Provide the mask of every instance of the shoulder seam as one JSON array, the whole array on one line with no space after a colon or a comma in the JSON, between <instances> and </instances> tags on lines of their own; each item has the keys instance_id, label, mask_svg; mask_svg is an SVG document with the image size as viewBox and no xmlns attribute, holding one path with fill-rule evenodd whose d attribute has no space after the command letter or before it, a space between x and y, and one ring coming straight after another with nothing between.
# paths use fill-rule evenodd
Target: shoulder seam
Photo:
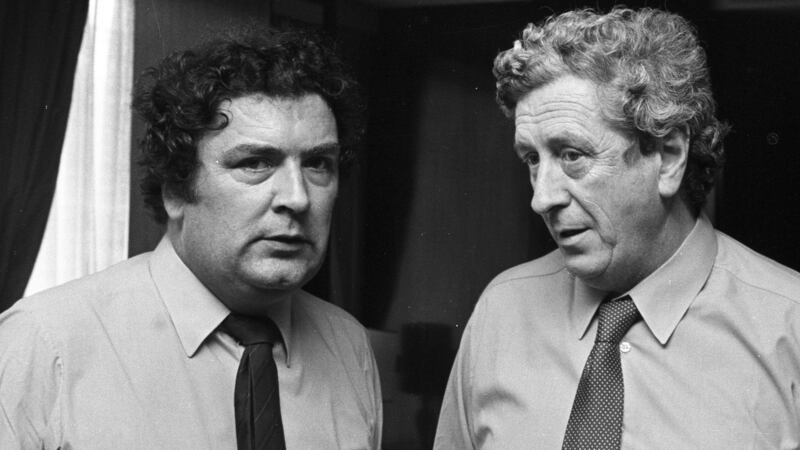
<instances>
[{"instance_id":1,"label":"shoulder seam","mask_svg":"<svg viewBox=\"0 0 800 450\"><path fill-rule=\"evenodd\" d=\"M64 375L63 358L59 347L55 345L55 341L46 327L44 327L38 319L34 309L22 310L18 312L23 314L39 332L42 342L49 348L53 355L57 369L57 379L58 387L53 406L47 417L47 427L52 427L53 423L54 417L59 408L58 406L61 401L63 379ZM59 424L60 426L60 417Z\"/></svg>"},{"instance_id":2,"label":"shoulder seam","mask_svg":"<svg viewBox=\"0 0 800 450\"><path fill-rule=\"evenodd\" d=\"M718 265L715 263L713 267L720 270L724 271L742 283L750 287L766 292L770 293L785 299L795 304L800 304L800 299L795 299L784 294L768 288L754 284L742 278L737 274L729 269L729 268Z\"/></svg>"},{"instance_id":3,"label":"shoulder seam","mask_svg":"<svg viewBox=\"0 0 800 450\"><path fill-rule=\"evenodd\" d=\"M487 285L487 289L507 283L519 280L525 279L545 277L557 274L566 268L562 266L554 270L544 273L522 275L506 278L499 280L494 280Z\"/></svg>"},{"instance_id":4,"label":"shoulder seam","mask_svg":"<svg viewBox=\"0 0 800 450\"><path fill-rule=\"evenodd\" d=\"M50 349L58 360L61 360L61 353L58 347L54 344L54 340L50 334L49 330L40 323L35 313L35 309L24 309L18 312L23 314L36 328L42 336L42 340Z\"/></svg>"}]
</instances>

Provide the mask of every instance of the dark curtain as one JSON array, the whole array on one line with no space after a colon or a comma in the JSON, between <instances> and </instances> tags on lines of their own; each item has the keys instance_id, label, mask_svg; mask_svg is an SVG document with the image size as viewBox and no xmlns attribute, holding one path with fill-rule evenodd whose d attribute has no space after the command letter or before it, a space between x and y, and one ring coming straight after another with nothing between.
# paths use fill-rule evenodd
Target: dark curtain
<instances>
[{"instance_id":1,"label":"dark curtain","mask_svg":"<svg viewBox=\"0 0 800 450\"><path fill-rule=\"evenodd\" d=\"M9 0L0 2L0 128L0 281L0 311L7 309L14 301L22 296L34 264L44 231L55 187L61 150L68 116L74 73L88 9L88 0Z\"/></svg>"},{"instance_id":2,"label":"dark curtain","mask_svg":"<svg viewBox=\"0 0 800 450\"><path fill-rule=\"evenodd\" d=\"M718 228L756 250L796 270L800 270L800 199L797 176L800 167L800 126L800 90L798 84L800 69L797 58L800 53L800 4L791 9L765 7L759 11L729 11L717 13L716 20L707 27L711 73L715 97L719 106L719 116L732 125L732 132L725 141L727 159L724 171L724 189L719 189L717 223ZM743 29L760 30L750 37L743 35Z\"/></svg>"},{"instance_id":3,"label":"dark curtain","mask_svg":"<svg viewBox=\"0 0 800 450\"><path fill-rule=\"evenodd\" d=\"M479 295L488 282L501 271L551 250L552 243L539 218L529 209L531 190L525 170L513 152L513 121L505 118L495 103L492 62L499 49L509 47L526 23L544 14L532 3L386 9L382 14L371 62L369 106L368 148L365 157L362 277L360 318L367 326L396 332L416 323L448 326L456 343ZM427 341L428 348L438 345Z\"/></svg>"}]
</instances>

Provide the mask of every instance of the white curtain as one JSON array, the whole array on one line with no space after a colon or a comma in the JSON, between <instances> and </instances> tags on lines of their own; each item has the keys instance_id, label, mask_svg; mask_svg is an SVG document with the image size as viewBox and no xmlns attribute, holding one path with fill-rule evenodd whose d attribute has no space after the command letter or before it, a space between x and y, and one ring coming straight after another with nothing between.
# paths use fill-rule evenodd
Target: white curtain
<instances>
[{"instance_id":1,"label":"white curtain","mask_svg":"<svg viewBox=\"0 0 800 450\"><path fill-rule=\"evenodd\" d=\"M25 294L30 294L102 269L127 257L130 177L131 116L130 105L132 82L134 17L133 0L91 0L75 76L70 111L61 158L56 189L43 241Z\"/></svg>"}]
</instances>

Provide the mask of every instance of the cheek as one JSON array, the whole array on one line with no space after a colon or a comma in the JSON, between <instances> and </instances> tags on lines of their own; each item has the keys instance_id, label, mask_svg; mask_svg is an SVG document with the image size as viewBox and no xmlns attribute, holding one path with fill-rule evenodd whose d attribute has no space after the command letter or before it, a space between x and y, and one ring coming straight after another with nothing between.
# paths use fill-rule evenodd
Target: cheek
<instances>
[{"instance_id":1,"label":"cheek","mask_svg":"<svg viewBox=\"0 0 800 450\"><path fill-rule=\"evenodd\" d=\"M206 198L206 212L216 224L218 228L243 231L258 224L269 209L270 201L269 192L264 189L259 189L255 186L248 189L225 190L221 189L212 196Z\"/></svg>"},{"instance_id":2,"label":"cheek","mask_svg":"<svg viewBox=\"0 0 800 450\"><path fill-rule=\"evenodd\" d=\"M607 190L596 189L591 192L596 192L600 195L584 195L579 202L593 222L595 230L604 244L612 247L617 244L621 236L622 229L620 221L624 219L625 213L618 208L625 206L624 199L620 199Z\"/></svg>"},{"instance_id":3,"label":"cheek","mask_svg":"<svg viewBox=\"0 0 800 450\"><path fill-rule=\"evenodd\" d=\"M334 187L329 189L319 191L312 193L312 209L315 221L318 222L326 223L330 222L333 212L336 198L339 190Z\"/></svg>"},{"instance_id":4,"label":"cheek","mask_svg":"<svg viewBox=\"0 0 800 450\"><path fill-rule=\"evenodd\" d=\"M196 234L212 237L216 240L227 240L228 230L234 231L240 229L236 208L231 208L232 204L206 198L197 207L192 218L192 225L196 228L195 233Z\"/></svg>"},{"instance_id":5,"label":"cheek","mask_svg":"<svg viewBox=\"0 0 800 450\"><path fill-rule=\"evenodd\" d=\"M647 184L633 184L623 188L607 191L603 198L589 204L596 221L604 242L612 246L617 246L622 241L628 242L640 240L649 235L649 230L653 225L653 214L654 208L658 201L658 197L653 198L647 190Z\"/></svg>"}]
</instances>

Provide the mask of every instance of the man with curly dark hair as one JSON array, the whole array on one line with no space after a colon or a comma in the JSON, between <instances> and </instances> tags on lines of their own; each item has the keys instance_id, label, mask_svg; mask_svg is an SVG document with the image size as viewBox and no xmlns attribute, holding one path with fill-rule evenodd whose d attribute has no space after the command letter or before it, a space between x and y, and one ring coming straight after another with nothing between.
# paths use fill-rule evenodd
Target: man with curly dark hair
<instances>
[{"instance_id":1,"label":"man with curly dark hair","mask_svg":"<svg viewBox=\"0 0 800 450\"><path fill-rule=\"evenodd\" d=\"M702 209L723 160L722 140L728 128L716 118L705 54L691 25L679 15L657 10L616 8L605 15L589 10L570 11L528 26L511 49L500 53L493 64L500 108L515 121L514 150L527 169L533 190L532 209L541 216L559 249L543 257L502 272L485 289L466 328L444 397L435 448L556 448L573 449L666 448L798 448L800 438L800 276L715 230Z\"/></svg>"},{"instance_id":2,"label":"man with curly dark hair","mask_svg":"<svg viewBox=\"0 0 800 450\"><path fill-rule=\"evenodd\" d=\"M19 301L0 318L0 448L223 448L258 449L303 448L380 448L382 407L377 367L364 328L346 312L301 290L324 261L339 178L363 132L362 106L356 83L327 42L307 32L252 31L235 37L219 38L195 49L173 53L139 79L133 105L145 122L141 161L147 172L141 187L156 220L166 224L166 233L156 249L101 272Z\"/></svg>"}]
</instances>

